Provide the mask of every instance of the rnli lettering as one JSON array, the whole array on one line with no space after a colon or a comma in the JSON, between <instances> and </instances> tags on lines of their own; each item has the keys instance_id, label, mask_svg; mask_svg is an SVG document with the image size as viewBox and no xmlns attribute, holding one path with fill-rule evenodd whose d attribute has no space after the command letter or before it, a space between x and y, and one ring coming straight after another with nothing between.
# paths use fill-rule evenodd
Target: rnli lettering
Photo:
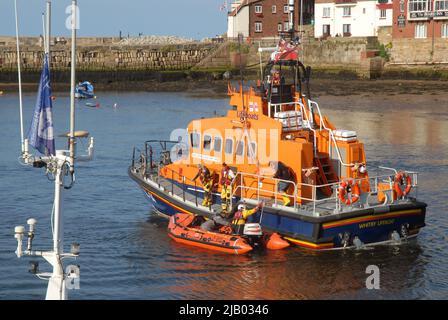
<instances>
[{"instance_id":1,"label":"rnli lettering","mask_svg":"<svg viewBox=\"0 0 448 320\"><path fill-rule=\"evenodd\" d=\"M369 222L361 223L358 225L359 229L362 229L374 227L388 225L393 224L395 221L395 219L389 219L385 220L373 221Z\"/></svg>"},{"instance_id":2,"label":"rnli lettering","mask_svg":"<svg viewBox=\"0 0 448 320\"><path fill-rule=\"evenodd\" d=\"M253 114L243 111L238 111L237 114L241 121L244 121L245 119L254 120L258 120L258 114Z\"/></svg>"}]
</instances>

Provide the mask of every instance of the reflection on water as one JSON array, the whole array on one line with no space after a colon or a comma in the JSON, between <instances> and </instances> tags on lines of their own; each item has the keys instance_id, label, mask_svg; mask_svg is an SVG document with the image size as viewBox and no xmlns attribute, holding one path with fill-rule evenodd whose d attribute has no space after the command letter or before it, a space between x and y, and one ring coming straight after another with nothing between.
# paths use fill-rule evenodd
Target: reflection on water
<instances>
[{"instance_id":1,"label":"reflection on water","mask_svg":"<svg viewBox=\"0 0 448 320\"><path fill-rule=\"evenodd\" d=\"M396 293L418 281L422 278L426 260L421 258L422 248L414 241L402 246L388 246L357 251L316 252L293 248L289 250L256 252L246 256L230 256L190 247L170 241L165 232L165 224L156 217L151 217L146 223L141 225L141 234L139 239L147 243L155 243L161 237L170 242L162 259L152 259L151 264L144 266L147 279L146 285L149 291L154 284L152 280L156 278L172 278L172 283L164 288L171 298L220 299L324 299L369 297L368 291L365 287L366 267L372 264L379 266L381 271L381 287L385 297L393 298ZM152 256L157 249L147 245L144 256ZM147 225L158 225L158 232L148 232Z\"/></svg>"},{"instance_id":2,"label":"reflection on water","mask_svg":"<svg viewBox=\"0 0 448 320\"><path fill-rule=\"evenodd\" d=\"M228 99L196 99L183 94L157 93L103 93L100 99L101 108L94 109L78 106L77 124L83 129L89 129L97 142L95 162L80 165L75 188L65 195L66 244L76 241L81 243L81 291L71 292L72 298L79 299L336 299L344 298L359 299L447 298L448 282L446 276L448 261L446 203L445 193L448 176L448 98L439 96L396 95L386 98L375 96L319 97L318 101L324 113L340 128L354 130L365 144L369 164L391 166L419 171L419 197L429 203L426 226L416 241L400 246L389 246L357 251L315 252L293 247L283 251L254 252L246 256L229 256L175 243L166 234L167 221L152 214L143 194L126 173L132 147L150 138L167 138L172 129L185 127L191 119L225 113ZM34 279L27 271L26 259L16 260L12 228L33 215L39 220L35 247L48 248L51 243L49 237L49 213L51 209L52 186L39 170L28 168L23 170L17 162L19 143L17 96L0 97L0 127L3 133L0 137L0 273L9 277L0 277L0 298L43 299L46 283ZM58 97L55 103L56 134L65 131L68 126L68 97ZM380 267L380 290L365 289L366 267L372 263ZM25 96L25 115L29 121L35 96ZM57 147L66 142L57 140Z\"/></svg>"}]
</instances>

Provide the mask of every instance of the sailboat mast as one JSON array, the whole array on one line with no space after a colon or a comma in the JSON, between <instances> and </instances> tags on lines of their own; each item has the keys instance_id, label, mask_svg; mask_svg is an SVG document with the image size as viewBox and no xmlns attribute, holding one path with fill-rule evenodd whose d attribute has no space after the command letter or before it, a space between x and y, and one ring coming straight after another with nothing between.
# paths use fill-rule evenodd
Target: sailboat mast
<instances>
[{"instance_id":1,"label":"sailboat mast","mask_svg":"<svg viewBox=\"0 0 448 320\"><path fill-rule=\"evenodd\" d=\"M19 105L20 123L21 143L21 147L22 155L24 154L25 150L24 136L23 115L23 102L22 91L21 68L21 60L20 53L19 36L18 19L17 0L14 0L15 10L15 18L16 36L17 58L18 77L19 93Z\"/></svg>"},{"instance_id":2,"label":"sailboat mast","mask_svg":"<svg viewBox=\"0 0 448 320\"><path fill-rule=\"evenodd\" d=\"M74 173L75 151L75 139L74 135L75 127L75 96L76 58L76 39L77 17L77 0L72 0L72 28L71 51L71 82L70 105L70 133L69 137L70 153L70 171L72 175Z\"/></svg>"}]
</instances>

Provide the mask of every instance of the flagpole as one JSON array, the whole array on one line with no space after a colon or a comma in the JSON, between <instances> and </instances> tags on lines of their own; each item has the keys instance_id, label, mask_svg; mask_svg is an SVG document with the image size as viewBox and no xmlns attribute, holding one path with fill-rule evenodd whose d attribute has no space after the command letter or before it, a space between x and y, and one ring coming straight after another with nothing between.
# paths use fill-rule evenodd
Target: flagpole
<instances>
[{"instance_id":1,"label":"flagpole","mask_svg":"<svg viewBox=\"0 0 448 320\"><path fill-rule=\"evenodd\" d=\"M18 76L19 94L19 104L20 124L21 142L21 146L22 156L24 155L25 151L24 133L23 118L23 100L22 91L21 68L21 63L19 39L18 16L17 4L17 0L14 0L15 10L15 19L16 35L17 57Z\"/></svg>"},{"instance_id":2,"label":"flagpole","mask_svg":"<svg viewBox=\"0 0 448 320\"><path fill-rule=\"evenodd\" d=\"M70 171L73 176L74 171L75 153L75 140L74 136L75 124L75 81L76 73L75 75L76 67L76 39L77 17L77 0L72 0L72 29L71 52L71 81L70 104L70 135L69 139L70 147Z\"/></svg>"},{"instance_id":3,"label":"flagpole","mask_svg":"<svg viewBox=\"0 0 448 320\"><path fill-rule=\"evenodd\" d=\"M51 43L50 39L51 35L51 1L49 0L47 0L46 7L46 52L48 55L49 62L48 60L49 70L51 67L50 48L50 43Z\"/></svg>"},{"instance_id":4,"label":"flagpole","mask_svg":"<svg viewBox=\"0 0 448 320\"><path fill-rule=\"evenodd\" d=\"M43 40L43 46L44 54L48 53L47 52L47 48L46 31L45 15L42 11L42 28L43 36L42 34Z\"/></svg>"}]
</instances>

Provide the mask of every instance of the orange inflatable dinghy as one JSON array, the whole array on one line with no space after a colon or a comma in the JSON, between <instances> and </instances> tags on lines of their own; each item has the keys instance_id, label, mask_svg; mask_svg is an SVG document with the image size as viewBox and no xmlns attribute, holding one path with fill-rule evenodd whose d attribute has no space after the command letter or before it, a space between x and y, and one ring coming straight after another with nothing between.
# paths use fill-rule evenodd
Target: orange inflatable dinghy
<instances>
[{"instance_id":1,"label":"orange inflatable dinghy","mask_svg":"<svg viewBox=\"0 0 448 320\"><path fill-rule=\"evenodd\" d=\"M203 221L202 218L194 215L178 213L170 217L168 228L168 235L176 242L194 246L225 253L236 254L245 254L253 249L251 245L249 245L245 239L239 236L235 235L207 231L200 229L200 223Z\"/></svg>"}]
</instances>

